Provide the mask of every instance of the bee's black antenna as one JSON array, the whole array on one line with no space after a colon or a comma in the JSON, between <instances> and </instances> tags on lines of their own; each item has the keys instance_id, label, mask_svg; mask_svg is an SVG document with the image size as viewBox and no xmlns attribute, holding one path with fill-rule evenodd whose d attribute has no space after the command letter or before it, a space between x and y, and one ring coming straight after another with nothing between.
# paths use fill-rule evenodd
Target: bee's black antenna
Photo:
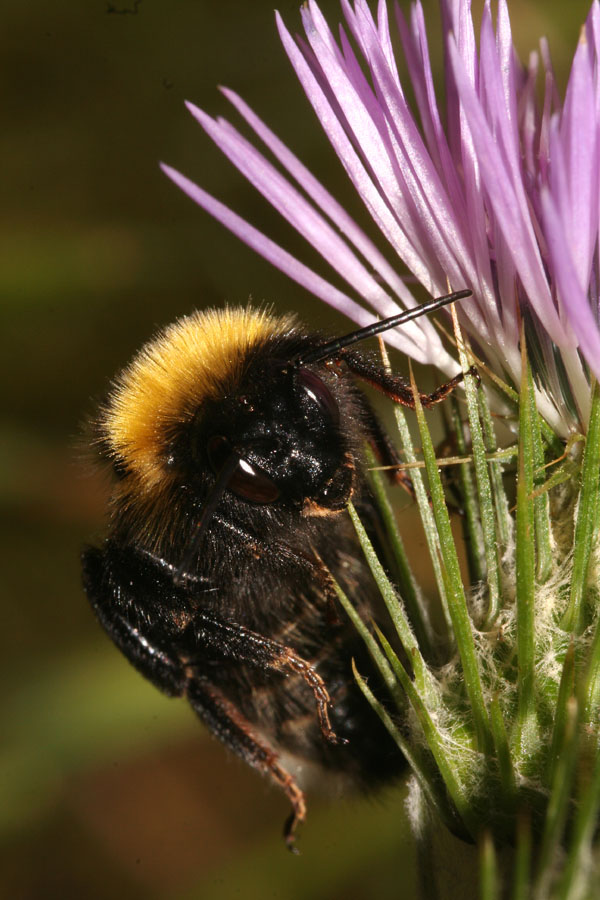
<instances>
[{"instance_id":1,"label":"bee's black antenna","mask_svg":"<svg viewBox=\"0 0 600 900\"><path fill-rule=\"evenodd\" d=\"M232 451L218 475L215 483L204 504L196 532L181 562L175 571L173 578L175 585L180 586L184 583L186 574L193 563L199 547L221 498L227 487L240 461L240 457Z\"/></svg>"},{"instance_id":2,"label":"bee's black antenna","mask_svg":"<svg viewBox=\"0 0 600 900\"><path fill-rule=\"evenodd\" d=\"M355 343L377 335L385 331L427 314L431 313L442 307L472 295L472 290L465 289L448 294L383 320L374 322L373 324L352 332L342 337L326 343L308 352L299 354L293 361L296 365L301 365L313 363L335 356L339 351Z\"/></svg>"}]
</instances>

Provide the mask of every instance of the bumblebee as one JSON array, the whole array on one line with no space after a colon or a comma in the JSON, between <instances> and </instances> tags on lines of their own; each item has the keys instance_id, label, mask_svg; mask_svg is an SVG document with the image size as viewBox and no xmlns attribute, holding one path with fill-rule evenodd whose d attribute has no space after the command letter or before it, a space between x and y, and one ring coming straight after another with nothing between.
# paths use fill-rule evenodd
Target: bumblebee
<instances>
[{"instance_id":1,"label":"bumblebee","mask_svg":"<svg viewBox=\"0 0 600 900\"><path fill-rule=\"evenodd\" d=\"M100 454L111 463L115 478L108 536L101 546L90 546L83 552L83 578L86 594L103 628L136 669L167 695L185 698L212 733L249 765L269 776L286 794L293 808L284 828L285 841L293 848L296 825L305 819L305 797L286 760L315 763L327 771L343 773L360 786L371 788L398 776L405 765L401 753L355 684L350 663L354 659L376 693L379 680L362 642L336 603L330 576L350 595L364 621L371 621L378 598L345 509L351 497L368 523L376 520L363 465L364 442L370 444L383 465L396 466L399 458L357 382L367 382L401 405L415 406L408 383L352 347L359 341L470 294L463 290L332 341L303 329L291 316L280 317L249 307L198 312L177 321L144 346L116 380L96 422ZM462 378L461 374L421 400L427 407L441 401Z\"/></svg>"}]
</instances>

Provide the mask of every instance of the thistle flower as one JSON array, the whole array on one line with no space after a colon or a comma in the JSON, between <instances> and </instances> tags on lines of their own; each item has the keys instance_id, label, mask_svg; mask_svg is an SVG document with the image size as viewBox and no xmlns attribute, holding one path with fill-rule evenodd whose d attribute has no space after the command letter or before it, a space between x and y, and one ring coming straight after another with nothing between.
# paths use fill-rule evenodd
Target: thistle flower
<instances>
[{"instance_id":1,"label":"thistle flower","mask_svg":"<svg viewBox=\"0 0 600 900\"><path fill-rule=\"evenodd\" d=\"M337 41L315 2L311 0L301 11L306 37L293 39L278 14L277 23L282 42L307 96L350 179L388 247L385 255L297 158L232 90L222 91L275 158L278 168L225 119L213 119L190 103L189 109L224 153L278 211L292 224L349 286L346 294L177 172L165 166L166 173L196 201L262 255L304 287L364 325L373 314L357 303L357 297L383 317L415 302L399 272L400 262L433 296L470 286L475 297L461 308L461 321L477 351L496 373L516 385L520 384L519 320L525 318L534 355L539 409L556 431L565 434L588 421L590 400L589 374L600 375L599 280L598 238L600 151L600 7L594 1L574 57L564 102L560 102L546 42L523 68L514 51L506 2L499 0L495 31L489 2L485 4L478 52L468 1L442 2L446 53L446 124L445 129L434 90L422 7L415 2L408 22L396 4L394 14L417 108L409 107L397 70L386 3L380 1L376 21L364 0L341 2L346 22ZM457 366L430 323L424 320L388 337L389 342L413 358L454 375ZM539 104L535 88L541 71L545 90Z\"/></svg>"},{"instance_id":2,"label":"thistle flower","mask_svg":"<svg viewBox=\"0 0 600 900\"><path fill-rule=\"evenodd\" d=\"M513 896L589 896L598 859L595 835L600 804L600 642L597 577L600 566L600 395L594 384L600 373L600 4L594 0L575 53L563 102L559 94L545 40L523 67L514 50L506 1L499 0L495 28L489 1L484 8L478 49L468 0L442 0L447 105L443 117L435 94L422 7L414 2L408 21L395 4L392 22L385 0L380 0L375 18L364 0L341 0L345 23L336 38L313 0L300 10L306 37L293 37L277 14L279 35L302 86L378 234L370 237L259 117L230 89L223 92L271 155L272 161L230 124L188 104L190 111L237 168L321 255L334 276L317 273L178 172L164 165L164 171L196 202L294 280L362 325L416 303L406 283L417 280L432 296L471 287L473 299L462 303L453 327L460 364L466 373L473 360L481 362L487 396L466 377L469 445L461 422L456 428L470 580L463 583L431 438L421 411L416 409L429 495L417 468L411 472L449 634L445 668L436 668L433 633L377 474L373 486L388 522L399 559L399 599L368 544L353 508L350 512L412 668L410 677L383 635L371 636L342 594L339 599L362 633L398 703L406 727L401 731L356 677L410 762L414 775L413 818L425 829L422 799L453 832L480 844L484 896L498 892L495 846L517 845ZM422 319L385 339L414 359L453 375L459 363L431 322ZM500 454L488 404L499 386L514 411L519 443ZM392 35L398 33L414 100L412 107L399 77ZM399 415L400 438L408 464L418 466L409 430ZM503 462L517 458L512 487ZM570 436L564 454L559 439Z\"/></svg>"}]
</instances>

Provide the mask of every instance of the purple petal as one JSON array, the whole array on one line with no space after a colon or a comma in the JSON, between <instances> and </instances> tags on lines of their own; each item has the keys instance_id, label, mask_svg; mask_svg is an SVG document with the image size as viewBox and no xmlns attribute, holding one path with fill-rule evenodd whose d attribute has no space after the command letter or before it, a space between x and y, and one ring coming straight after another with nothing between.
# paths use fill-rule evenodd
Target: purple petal
<instances>
[{"instance_id":1,"label":"purple petal","mask_svg":"<svg viewBox=\"0 0 600 900\"><path fill-rule=\"evenodd\" d=\"M352 287L377 309L381 309L386 314L392 314L396 306L390 297L361 263L345 242L308 201L229 123L212 119L192 104L187 103L189 110L221 150L253 185L277 210L323 257Z\"/></svg>"},{"instance_id":2,"label":"purple petal","mask_svg":"<svg viewBox=\"0 0 600 900\"><path fill-rule=\"evenodd\" d=\"M361 36L361 41L368 59L391 140L386 135L381 137L389 144L389 152L393 161L397 184L396 191L406 203L412 230L422 236L421 241L426 248L429 259L441 261L445 279L453 286L466 285L478 286L478 276L473 264L469 247L464 238L462 223L458 220L404 99L386 62L373 21L364 3L359 0L356 5L358 26ZM475 327L486 328L472 302L469 315L475 322ZM397 193L389 197L390 203L397 203ZM438 291L443 290L444 280L438 283Z\"/></svg>"},{"instance_id":3,"label":"purple petal","mask_svg":"<svg viewBox=\"0 0 600 900\"><path fill-rule=\"evenodd\" d=\"M569 236L571 254L582 286L588 285L598 233L598 202L600 158L599 149L599 125L590 56L586 42L581 40L576 51L568 84L560 127L560 141L564 155L560 151L557 140L551 144L550 154L554 167L556 157L560 163L564 162L564 176L566 184L557 196L558 206Z\"/></svg>"},{"instance_id":4,"label":"purple petal","mask_svg":"<svg viewBox=\"0 0 600 900\"><path fill-rule=\"evenodd\" d=\"M454 41L451 37L448 44L449 56L464 112L469 123L473 143L481 169L484 185L507 245L511 250L517 271L532 305L555 343L560 346L568 346L570 342L556 312L546 279L533 227L529 215L527 200L523 193L522 182L516 183L483 114L478 98L468 77Z\"/></svg>"},{"instance_id":5,"label":"purple petal","mask_svg":"<svg viewBox=\"0 0 600 900\"><path fill-rule=\"evenodd\" d=\"M509 47L503 45L499 54L493 32L489 4L486 3L481 28L480 81L480 95L485 96L486 117L495 142L503 158L505 170L509 173L511 181L521 196L517 198L522 207L526 207L526 201L520 190L522 182L519 135L517 129L516 110L513 96L508 96L510 89L510 79L505 75L505 70L509 64L508 57L512 58L512 42Z\"/></svg>"},{"instance_id":6,"label":"purple petal","mask_svg":"<svg viewBox=\"0 0 600 900\"><path fill-rule=\"evenodd\" d=\"M428 267L422 262L422 258L415 249L414 245L393 215L368 172L360 160L310 67L290 36L278 14L277 23L282 42L299 79L333 147L362 200L382 233L404 262L431 294L435 294L435 286L431 278Z\"/></svg>"},{"instance_id":7,"label":"purple petal","mask_svg":"<svg viewBox=\"0 0 600 900\"><path fill-rule=\"evenodd\" d=\"M392 193L388 194L391 203L396 203L397 184L404 180L412 202L413 227L425 232L426 237L432 246L430 255L440 260L445 273L453 284L472 282L476 273L468 265L468 252L452 207L404 98L386 62L375 26L364 4L357 0L357 19L374 81L377 87L381 106L385 112L386 124L394 139L389 144L389 152L395 156L396 183ZM466 272L459 260L468 268Z\"/></svg>"},{"instance_id":8,"label":"purple petal","mask_svg":"<svg viewBox=\"0 0 600 900\"><path fill-rule=\"evenodd\" d=\"M428 150L448 193L457 218L461 221L466 221L466 210L463 196L455 165L451 155L442 124L436 98L422 7L420 3L413 4L411 11L411 29L410 31L396 1L395 8L397 25L399 29L407 65L422 123Z\"/></svg>"},{"instance_id":9,"label":"purple petal","mask_svg":"<svg viewBox=\"0 0 600 900\"><path fill-rule=\"evenodd\" d=\"M406 208L402 197L398 197L398 179L387 149L386 127L381 108L373 96L368 106L365 96L358 91L356 85L350 78L339 53L331 51L328 40L325 40L304 9L304 21L307 37L319 61L323 73L336 96L354 137L360 147L363 158L368 161L386 198L392 200L397 218L406 213Z\"/></svg>"},{"instance_id":10,"label":"purple petal","mask_svg":"<svg viewBox=\"0 0 600 900\"><path fill-rule=\"evenodd\" d=\"M407 306L415 305L414 299L397 273L373 243L335 199L301 162L248 106L235 92L222 88L224 94L289 173L319 207L362 254L376 272L384 279Z\"/></svg>"},{"instance_id":11,"label":"purple petal","mask_svg":"<svg viewBox=\"0 0 600 900\"><path fill-rule=\"evenodd\" d=\"M591 310L586 291L581 284L575 263L571 254L569 243L559 211L548 188L542 188L541 199L544 216L544 225L549 247L550 262L563 305L568 314L569 323L576 335L588 363L596 378L600 380L600 331L598 323Z\"/></svg>"},{"instance_id":12,"label":"purple petal","mask_svg":"<svg viewBox=\"0 0 600 900\"><path fill-rule=\"evenodd\" d=\"M597 0L593 1L585 26L585 30L590 57L590 63L593 68L597 65L600 58L600 4ZM596 73L595 82L596 107L597 117L600 118L600 80Z\"/></svg>"},{"instance_id":13,"label":"purple petal","mask_svg":"<svg viewBox=\"0 0 600 900\"><path fill-rule=\"evenodd\" d=\"M522 87L519 100L519 118L521 138L523 144L524 162L528 177L533 180L537 177L537 169L536 146L538 123L538 117L536 91L536 87L539 68L539 55L531 52L527 72L527 77Z\"/></svg>"},{"instance_id":14,"label":"purple petal","mask_svg":"<svg viewBox=\"0 0 600 900\"><path fill-rule=\"evenodd\" d=\"M173 168L161 163L161 170L189 197L261 256L301 286L361 325L367 325L373 322L373 314L359 305L355 301L314 272L223 204ZM412 339L411 330L404 327L391 332L387 332L385 338L388 343L423 364L433 364L445 371L455 372L456 364L437 340L437 346L424 337L423 332L416 328L416 341Z\"/></svg>"},{"instance_id":15,"label":"purple petal","mask_svg":"<svg viewBox=\"0 0 600 900\"><path fill-rule=\"evenodd\" d=\"M442 17L444 26L443 31L446 36L453 35L461 57L466 74L474 88L477 88L479 79L479 66L475 36L471 12L470 0L442 0L441 5ZM454 124L463 124L460 105L448 52L445 59L447 92L447 117L449 128ZM451 145L455 159L460 160L461 156L461 129L456 129L450 133Z\"/></svg>"},{"instance_id":16,"label":"purple petal","mask_svg":"<svg viewBox=\"0 0 600 900\"><path fill-rule=\"evenodd\" d=\"M549 145L550 123L554 108L560 108L560 100L557 92L555 79L548 44L543 38L540 42L540 49L545 73L544 88L544 101L539 130L538 160L539 164L539 176L542 185L547 182L550 161L549 152Z\"/></svg>"},{"instance_id":17,"label":"purple petal","mask_svg":"<svg viewBox=\"0 0 600 900\"><path fill-rule=\"evenodd\" d=\"M168 165L161 163L161 169L183 192L245 243L281 271L315 295L361 324L369 324L373 319L373 315L357 304L349 297L331 285L272 241L235 213L180 173Z\"/></svg>"},{"instance_id":18,"label":"purple petal","mask_svg":"<svg viewBox=\"0 0 600 900\"><path fill-rule=\"evenodd\" d=\"M378 0L377 19L377 27L382 50L385 56L387 64L397 86L401 92L402 88L396 63L390 30L390 26L386 0Z\"/></svg>"},{"instance_id":19,"label":"purple petal","mask_svg":"<svg viewBox=\"0 0 600 900\"><path fill-rule=\"evenodd\" d=\"M497 46L497 56L500 66L500 76L503 87L504 99L504 108L512 126L510 133L512 137L512 145L516 149L518 158L519 137L516 95L517 93L515 65L515 55L506 0L499 0L498 4L496 42ZM480 60L484 55L483 48L480 48ZM489 0L487 0L485 9L489 9ZM491 27L491 14L489 19Z\"/></svg>"}]
</instances>

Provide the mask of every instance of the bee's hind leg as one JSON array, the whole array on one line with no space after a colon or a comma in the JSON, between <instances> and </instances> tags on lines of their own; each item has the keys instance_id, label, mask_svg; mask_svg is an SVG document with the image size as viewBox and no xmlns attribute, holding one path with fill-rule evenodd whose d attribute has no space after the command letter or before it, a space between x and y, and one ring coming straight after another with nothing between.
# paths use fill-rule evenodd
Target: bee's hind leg
<instances>
[{"instance_id":1,"label":"bee's hind leg","mask_svg":"<svg viewBox=\"0 0 600 900\"><path fill-rule=\"evenodd\" d=\"M292 806L292 811L284 826L284 837L286 844L291 851L297 853L295 842L295 834L298 825L305 821L306 807L304 795L292 775L279 764L276 752L260 737L254 733L253 727L232 703L223 696L220 691L205 678L197 677L190 680L186 692L189 702L203 722L229 749L255 769L268 775L285 793Z\"/></svg>"}]
</instances>

